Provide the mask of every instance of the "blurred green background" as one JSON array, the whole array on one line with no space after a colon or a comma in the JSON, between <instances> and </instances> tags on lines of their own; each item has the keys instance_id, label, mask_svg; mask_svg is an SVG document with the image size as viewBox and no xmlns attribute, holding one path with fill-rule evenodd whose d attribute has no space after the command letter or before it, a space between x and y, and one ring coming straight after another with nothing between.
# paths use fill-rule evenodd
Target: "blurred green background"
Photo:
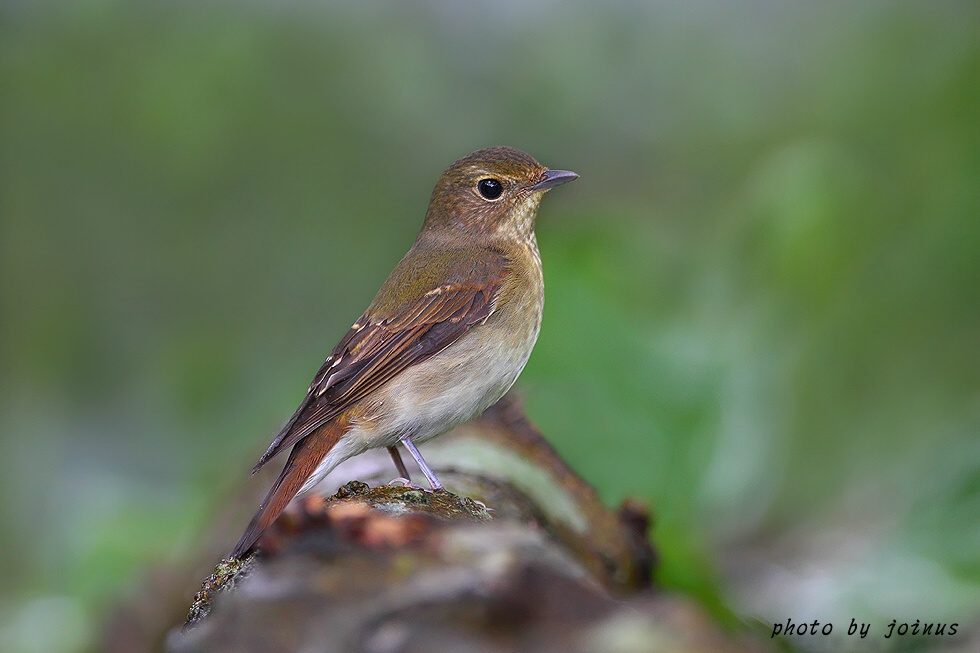
<instances>
[{"instance_id":1,"label":"blurred green background","mask_svg":"<svg viewBox=\"0 0 980 653\"><path fill-rule=\"evenodd\" d=\"M0 639L13 651L82 651L96 640L101 609L149 564L185 553L297 403L316 368L413 240L438 173L463 153L495 143L521 147L549 166L576 170L582 178L544 201L538 228L548 293L540 341L519 384L529 413L565 457L611 504L630 494L644 498L656 512L661 584L759 621L864 619L883 629L891 619L979 623L980 587L980 5L974 2L612 2L407 3L7 2L0 5L0 506Z\"/></svg>"}]
</instances>

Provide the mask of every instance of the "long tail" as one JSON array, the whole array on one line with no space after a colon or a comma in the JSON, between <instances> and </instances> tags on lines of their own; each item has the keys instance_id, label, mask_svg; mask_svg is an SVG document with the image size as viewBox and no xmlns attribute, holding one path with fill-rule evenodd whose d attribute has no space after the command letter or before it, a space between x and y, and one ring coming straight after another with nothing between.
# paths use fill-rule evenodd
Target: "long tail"
<instances>
[{"instance_id":1,"label":"long tail","mask_svg":"<svg viewBox=\"0 0 980 653\"><path fill-rule=\"evenodd\" d=\"M326 455L336 444L348 429L349 424L347 420L341 417L328 423L296 444L293 448L282 471L231 554L235 558L240 558L250 550L265 529L275 521L313 473Z\"/></svg>"}]
</instances>

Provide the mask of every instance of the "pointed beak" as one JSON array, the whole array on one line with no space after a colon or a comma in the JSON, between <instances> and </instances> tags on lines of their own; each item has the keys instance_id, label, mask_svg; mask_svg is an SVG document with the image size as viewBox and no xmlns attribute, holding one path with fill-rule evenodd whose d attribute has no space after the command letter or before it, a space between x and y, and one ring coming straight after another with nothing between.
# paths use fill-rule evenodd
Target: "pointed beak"
<instances>
[{"instance_id":1,"label":"pointed beak","mask_svg":"<svg viewBox=\"0 0 980 653\"><path fill-rule=\"evenodd\" d=\"M578 178L578 174L570 171L560 170L546 170L541 176L540 180L530 188L533 191L544 191L554 187L574 180Z\"/></svg>"}]
</instances>

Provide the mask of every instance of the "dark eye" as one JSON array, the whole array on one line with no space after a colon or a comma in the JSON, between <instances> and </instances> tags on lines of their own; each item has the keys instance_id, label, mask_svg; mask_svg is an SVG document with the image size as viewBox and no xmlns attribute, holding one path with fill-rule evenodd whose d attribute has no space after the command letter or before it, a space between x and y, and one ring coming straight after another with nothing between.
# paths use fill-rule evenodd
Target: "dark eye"
<instances>
[{"instance_id":1,"label":"dark eye","mask_svg":"<svg viewBox=\"0 0 980 653\"><path fill-rule=\"evenodd\" d=\"M488 200L496 200L502 195L503 189L503 185L499 180L491 178L478 181L478 190L481 196Z\"/></svg>"}]
</instances>

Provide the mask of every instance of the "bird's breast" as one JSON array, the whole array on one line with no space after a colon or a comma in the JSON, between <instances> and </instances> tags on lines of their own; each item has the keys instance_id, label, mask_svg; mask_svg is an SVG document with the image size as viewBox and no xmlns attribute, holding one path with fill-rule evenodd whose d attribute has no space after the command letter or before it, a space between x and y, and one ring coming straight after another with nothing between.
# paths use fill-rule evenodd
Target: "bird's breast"
<instances>
[{"instance_id":1,"label":"bird's breast","mask_svg":"<svg viewBox=\"0 0 980 653\"><path fill-rule=\"evenodd\" d=\"M481 413L500 398L514 383L528 361L540 329L543 306L543 280L536 246L529 247L518 254L527 258L513 267L497 299L493 311L484 323L476 325L458 340L427 360L410 367L389 382L366 407L364 437L384 440L372 446L395 442L405 434L420 442L439 435Z\"/></svg>"}]
</instances>

